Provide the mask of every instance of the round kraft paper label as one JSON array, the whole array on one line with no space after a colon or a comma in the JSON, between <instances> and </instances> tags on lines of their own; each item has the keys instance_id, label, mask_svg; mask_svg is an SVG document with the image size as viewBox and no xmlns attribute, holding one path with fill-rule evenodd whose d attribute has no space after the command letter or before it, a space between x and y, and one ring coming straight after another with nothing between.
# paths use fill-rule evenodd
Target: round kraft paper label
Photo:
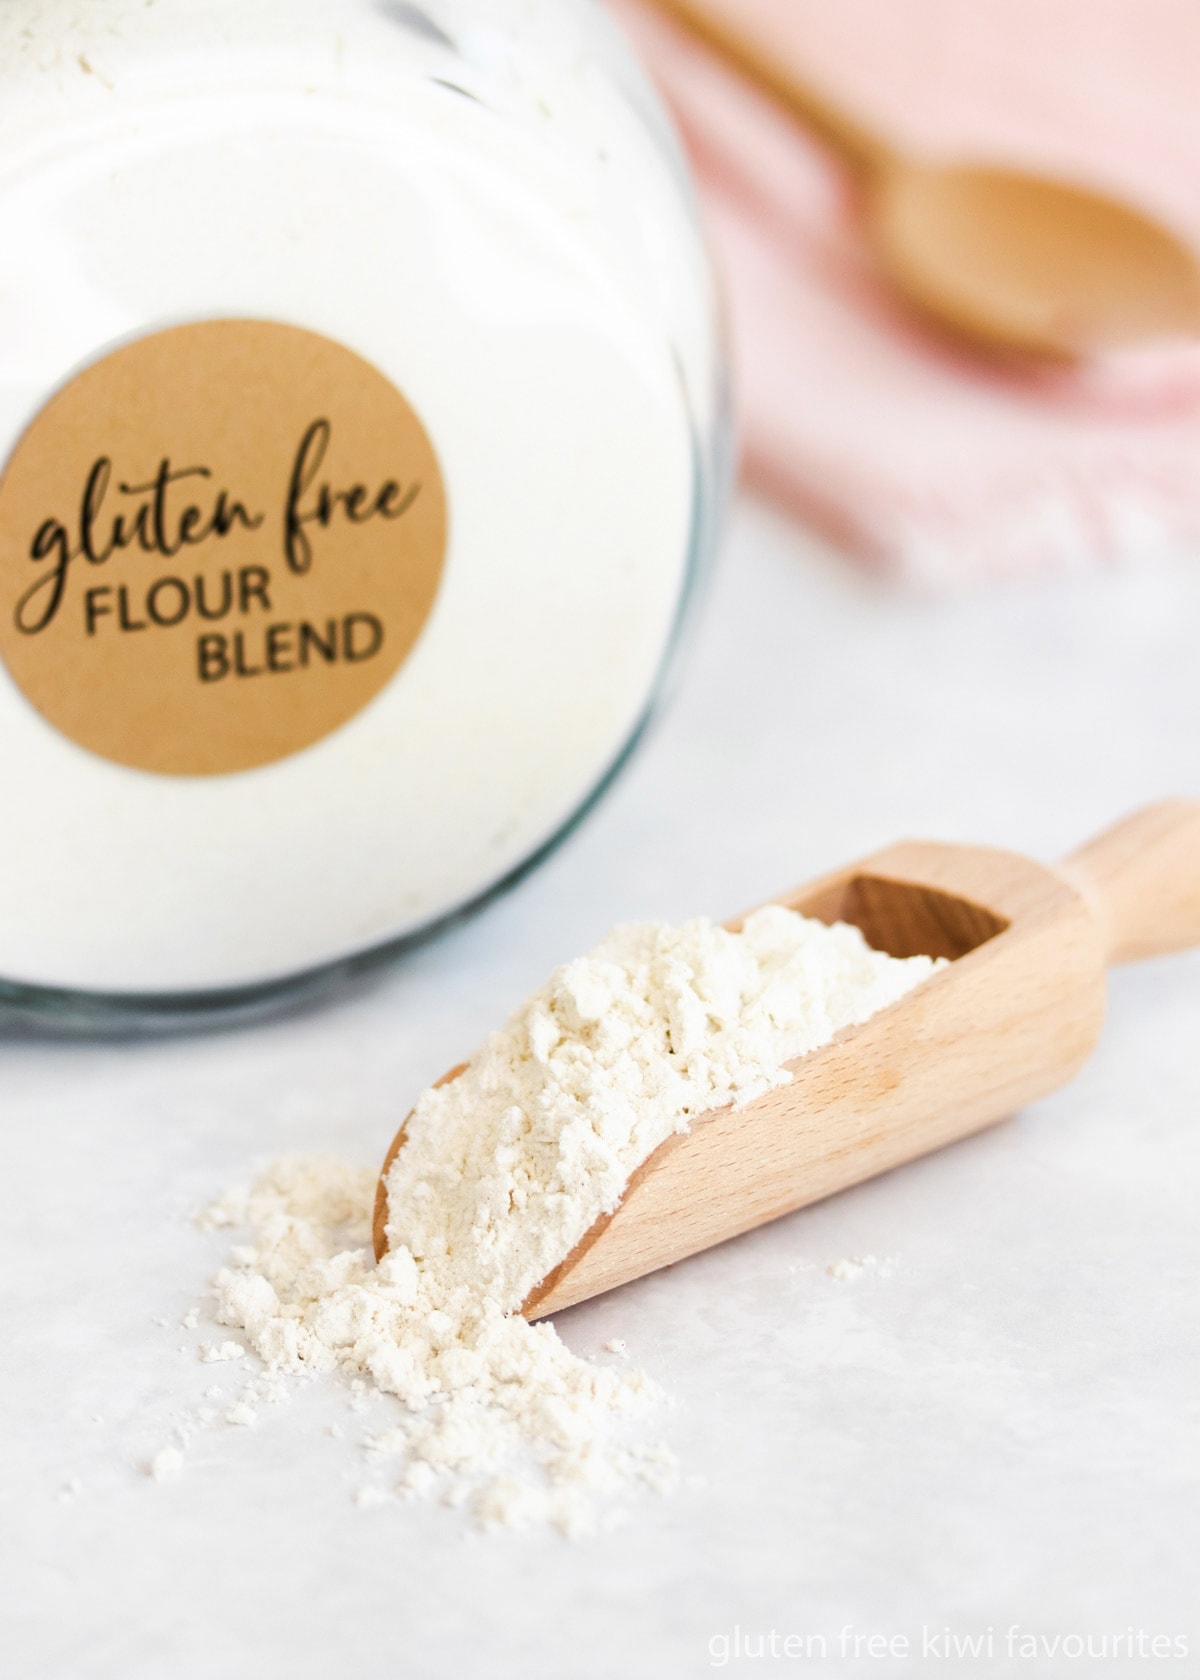
<instances>
[{"instance_id":1,"label":"round kraft paper label","mask_svg":"<svg viewBox=\"0 0 1200 1680\"><path fill-rule=\"evenodd\" d=\"M219 775L267 765L314 744L349 721L386 686L413 649L434 606L447 550L447 502L439 461L421 421L398 389L359 355L318 334L270 322L216 319L161 331L120 347L79 373L47 402L17 444L0 479L0 657L27 700L64 735L103 758L160 775Z\"/></svg>"}]
</instances>

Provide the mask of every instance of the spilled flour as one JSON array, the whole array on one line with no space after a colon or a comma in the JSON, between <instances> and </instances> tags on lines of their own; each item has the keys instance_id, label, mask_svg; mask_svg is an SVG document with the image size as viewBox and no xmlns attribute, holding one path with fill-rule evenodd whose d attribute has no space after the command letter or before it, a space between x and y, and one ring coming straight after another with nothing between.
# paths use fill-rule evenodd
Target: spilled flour
<instances>
[{"instance_id":1,"label":"spilled flour","mask_svg":"<svg viewBox=\"0 0 1200 1680\"><path fill-rule=\"evenodd\" d=\"M870 949L855 928L824 925L774 906L752 914L738 935L706 922L623 926L587 956L565 965L486 1042L461 1077L420 1097L387 1182L389 1252L376 1267L370 1246L375 1174L327 1161L280 1162L251 1190L228 1195L208 1216L208 1224L247 1227L250 1236L215 1280L218 1321L241 1332L266 1369L241 1403L252 1416L255 1396L274 1398L283 1377L339 1371L400 1401L390 1427L367 1442L372 1455L399 1460L391 1479L398 1493L469 1505L483 1527L551 1522L569 1534L584 1533L639 1485L665 1491L677 1475L671 1452L632 1437L660 1396L646 1375L571 1354L550 1324L529 1325L517 1312L531 1289L565 1258L597 1217L615 1207L631 1174L662 1141L714 1107L742 1104L791 1077L785 1065L898 999L940 966L924 956L899 961ZM242 1344L220 1342L209 1350L214 1360L236 1359Z\"/></svg>"},{"instance_id":2,"label":"spilled flour","mask_svg":"<svg viewBox=\"0 0 1200 1680\"><path fill-rule=\"evenodd\" d=\"M569 1534L592 1528L605 1498L644 1483L663 1490L675 1479L674 1461L665 1450L621 1441L620 1419L648 1406L655 1392L643 1374L596 1366L571 1354L550 1325L534 1326L506 1313L487 1295L446 1294L429 1283L406 1249L389 1256L376 1268L369 1243L376 1174L324 1159L277 1163L250 1192L224 1198L208 1221L249 1226L254 1238L215 1279L219 1319L240 1329L271 1373L345 1372L404 1403L390 1427L367 1439L372 1458L398 1460L397 1493L469 1504L482 1527L551 1522Z\"/></svg>"}]
</instances>

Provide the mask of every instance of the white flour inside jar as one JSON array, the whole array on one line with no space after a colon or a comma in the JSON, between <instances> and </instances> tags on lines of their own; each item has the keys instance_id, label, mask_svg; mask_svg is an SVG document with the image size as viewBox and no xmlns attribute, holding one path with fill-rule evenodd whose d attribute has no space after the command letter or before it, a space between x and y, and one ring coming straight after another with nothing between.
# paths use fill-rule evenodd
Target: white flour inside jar
<instances>
[{"instance_id":1,"label":"white flour inside jar","mask_svg":"<svg viewBox=\"0 0 1200 1680\"><path fill-rule=\"evenodd\" d=\"M0 24L0 460L12 501L0 504L0 730L6 817L0 828L0 979L29 986L154 999L274 983L426 928L476 901L546 847L607 779L649 708L695 572L712 546L724 469L720 355L712 277L676 150L600 9L581 0L424 0L420 7L355 0L4 0ZM434 564L408 537L438 490L445 495ZM186 334L247 327L219 364ZM386 390L420 422L428 450L399 426ZM287 364L301 417L274 401ZM84 552L84 523L96 565L50 560ZM375 462L358 441L359 424L386 458ZM78 833L89 834L91 867L79 868Z\"/></svg>"},{"instance_id":2,"label":"white flour inside jar","mask_svg":"<svg viewBox=\"0 0 1200 1680\"><path fill-rule=\"evenodd\" d=\"M752 914L738 934L698 919L678 928L656 923L620 927L589 955L562 966L482 1047L459 1078L420 1097L387 1180L389 1252L376 1267L370 1245L375 1174L331 1161L279 1162L251 1189L226 1196L208 1216L209 1224L249 1227L250 1236L215 1280L217 1320L239 1331L264 1368L239 1402L250 1414L286 1378L334 1372L399 1401L388 1427L367 1442L388 1479L363 1492L364 1504L404 1495L468 1504L483 1527L550 1521L571 1535L586 1532L638 1486L666 1490L677 1475L674 1456L645 1437L658 1392L645 1374L575 1356L550 1324L529 1325L517 1311L533 1287L567 1256L596 1218L616 1206L631 1175L662 1141L715 1107L739 1106L791 1077L787 1065L900 998L941 966L925 956L898 960L872 950L853 927L823 925L776 906ZM215 1347L217 1358L237 1357L241 1343Z\"/></svg>"}]
</instances>

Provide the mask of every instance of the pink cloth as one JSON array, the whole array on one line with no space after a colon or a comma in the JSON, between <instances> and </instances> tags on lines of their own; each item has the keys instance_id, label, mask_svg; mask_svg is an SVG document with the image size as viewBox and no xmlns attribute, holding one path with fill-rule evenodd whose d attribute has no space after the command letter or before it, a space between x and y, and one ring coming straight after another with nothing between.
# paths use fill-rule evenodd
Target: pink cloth
<instances>
[{"instance_id":1,"label":"pink cloth","mask_svg":"<svg viewBox=\"0 0 1200 1680\"><path fill-rule=\"evenodd\" d=\"M1009 370L952 346L907 316L876 281L849 207L841 170L822 149L721 62L640 0L610 0L673 105L696 164L729 291L746 469L750 481L869 561L914 583L931 587L1200 549L1200 346L1173 346L1072 370ZM763 34L866 120L919 149L1013 162L1113 187L1200 242L1200 11L1193 0L707 0Z\"/></svg>"}]
</instances>

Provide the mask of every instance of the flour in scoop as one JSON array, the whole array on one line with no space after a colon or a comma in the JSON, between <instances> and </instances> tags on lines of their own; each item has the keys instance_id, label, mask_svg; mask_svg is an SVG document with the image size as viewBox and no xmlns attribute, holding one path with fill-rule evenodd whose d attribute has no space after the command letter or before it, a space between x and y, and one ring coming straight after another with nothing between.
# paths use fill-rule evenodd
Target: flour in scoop
<instances>
[{"instance_id":1,"label":"flour in scoop","mask_svg":"<svg viewBox=\"0 0 1200 1680\"><path fill-rule=\"evenodd\" d=\"M565 1258L596 1219L616 1206L631 1175L661 1142L713 1108L744 1103L791 1078L787 1065L900 998L941 966L925 956L898 960L870 949L858 931L771 906L750 916L738 934L699 919L677 928L657 923L620 927L589 955L561 967L482 1047L461 1077L420 1097L388 1180L390 1253L376 1267L369 1244L375 1175L326 1161L280 1163L251 1191L225 1198L209 1218L216 1224L249 1226L253 1236L216 1280L218 1319L241 1331L266 1368L240 1402L249 1408L282 1375L341 1371L359 1397L373 1387L401 1402L388 1428L367 1443L379 1460L400 1459L390 1478L394 1492L469 1505L483 1527L550 1522L572 1535L585 1532L637 1486L666 1489L676 1476L671 1452L645 1442L646 1415L660 1397L650 1379L621 1362L600 1365L571 1353L550 1324L529 1325L517 1312L528 1293ZM380 1490L371 1487L359 1503L379 1504Z\"/></svg>"}]
</instances>

